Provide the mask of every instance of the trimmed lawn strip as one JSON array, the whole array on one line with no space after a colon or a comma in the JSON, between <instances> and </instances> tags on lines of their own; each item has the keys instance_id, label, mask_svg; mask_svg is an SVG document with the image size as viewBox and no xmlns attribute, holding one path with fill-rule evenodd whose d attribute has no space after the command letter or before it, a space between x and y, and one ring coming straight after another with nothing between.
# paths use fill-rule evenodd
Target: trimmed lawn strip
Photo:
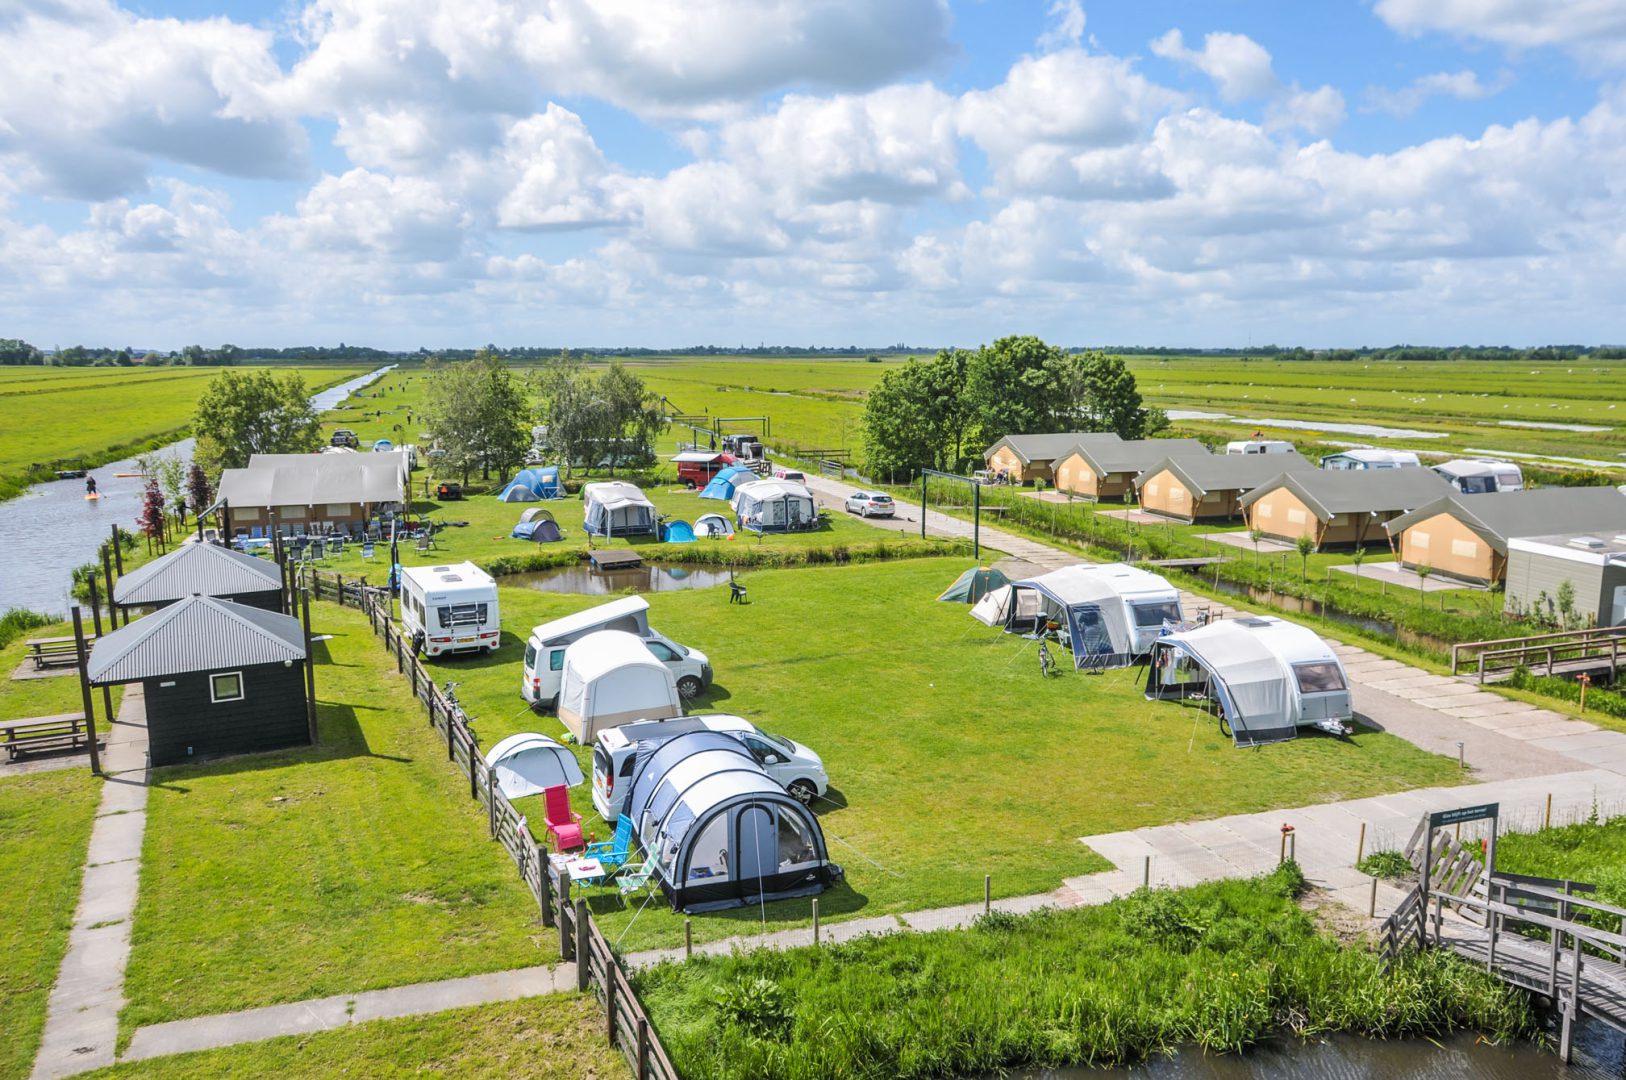
<instances>
[{"instance_id":1,"label":"trimmed lawn strip","mask_svg":"<svg viewBox=\"0 0 1626 1080\"><path fill-rule=\"evenodd\" d=\"M83 712L83 701L76 668L69 674L45 678L13 679L9 676L26 661L28 651L25 642L29 639L72 635L72 623L55 623L23 632L9 644L0 648L0 718L13 719ZM93 689L93 702L97 717L98 730L107 731L107 724L103 715L103 699L100 689ZM115 715L122 702L123 686L111 688ZM94 631L87 612L84 625L87 635Z\"/></svg>"},{"instance_id":2,"label":"trimmed lawn strip","mask_svg":"<svg viewBox=\"0 0 1626 1080\"><path fill-rule=\"evenodd\" d=\"M537 907L502 849L487 837L485 815L475 810L412 695L358 612L325 604L314 609L316 631L334 635L316 646L321 746L155 770L121 1029L126 1037L136 1026L304 999L533 965L556 960L556 939L539 926Z\"/></svg>"},{"instance_id":3,"label":"trimmed lawn strip","mask_svg":"<svg viewBox=\"0 0 1626 1080\"><path fill-rule=\"evenodd\" d=\"M966 606L935 601L970 560L926 559L814 569L755 571L748 576L751 604L729 605L725 588L650 594L652 626L710 655L718 681L688 711L732 712L806 744L824 757L834 789L817 806L833 859L847 870L847 880L820 899L821 918L835 920L957 905L980 899L984 874L992 874L995 897L1048 893L1068 877L1110 868L1077 840L1089 834L1463 782L1454 762L1384 733L1361 731L1348 742L1310 735L1261 753L1238 752L1210 718L1194 709L1144 700L1139 669L1041 678L1032 642L984 627L968 618ZM483 747L521 730L560 735L556 718L531 715L519 695L523 640L530 626L603 601L599 598L504 588L502 649L493 657L430 660L436 682L454 681ZM681 944L683 921L655 901L637 917L611 889L588 892L609 939L625 951ZM806 899L694 917L693 934L699 941L805 925L811 917ZM593 813L587 789L577 789L576 807L601 839L612 830ZM576 749L586 771L591 754Z\"/></svg>"},{"instance_id":4,"label":"trimmed lawn strip","mask_svg":"<svg viewBox=\"0 0 1626 1080\"><path fill-rule=\"evenodd\" d=\"M374 1021L339 1029L124 1064L86 1074L84 1080L133 1080L137 1078L277 1080L287 1077L442 1077L474 1080L497 1076L549 1078L553 1080L622 1080L631 1076L622 1055L604 1041L602 1013L591 995L548 995L492 1005L456 1009L427 1016Z\"/></svg>"},{"instance_id":5,"label":"trimmed lawn strip","mask_svg":"<svg viewBox=\"0 0 1626 1080\"><path fill-rule=\"evenodd\" d=\"M0 1077L28 1076L43 1028L49 995L56 981L73 922L89 838L101 792L100 784L83 768L0 778L0 908L6 915L0 922L0 1032Z\"/></svg>"},{"instance_id":6,"label":"trimmed lawn strip","mask_svg":"<svg viewBox=\"0 0 1626 1080\"><path fill-rule=\"evenodd\" d=\"M985 1075L1006 1068L1057 1068L1137 1062L1189 1043L1214 1053L1235 1053L1284 1029L1305 1037L1340 1030L1383 1037L1477 1029L1497 1040L1532 1034L1535 1028L1527 997L1445 953L1409 954L1391 974L1377 954L1323 935L1295 900L1303 879L1292 864L1266 877L1136 894L1100 907L985 917L973 929L864 938L831 947L738 953L645 969L633 981L682 1074L728 1080L810 1080L831 1076L904 1078Z\"/></svg>"}]
</instances>

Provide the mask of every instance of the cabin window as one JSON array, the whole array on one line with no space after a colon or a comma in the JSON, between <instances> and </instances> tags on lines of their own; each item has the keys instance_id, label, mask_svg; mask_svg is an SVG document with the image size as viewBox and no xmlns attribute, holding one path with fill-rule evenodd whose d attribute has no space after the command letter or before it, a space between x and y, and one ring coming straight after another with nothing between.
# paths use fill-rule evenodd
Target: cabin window
<instances>
[{"instance_id":1,"label":"cabin window","mask_svg":"<svg viewBox=\"0 0 1626 1080\"><path fill-rule=\"evenodd\" d=\"M1295 508L1289 508L1287 512L1287 518L1290 524L1304 524L1306 520L1306 514L1304 510Z\"/></svg>"},{"instance_id":2,"label":"cabin window","mask_svg":"<svg viewBox=\"0 0 1626 1080\"><path fill-rule=\"evenodd\" d=\"M334 503L332 504L327 504L325 508L326 514L330 517L348 517L352 515L352 506L348 503Z\"/></svg>"},{"instance_id":3,"label":"cabin window","mask_svg":"<svg viewBox=\"0 0 1626 1080\"><path fill-rule=\"evenodd\" d=\"M729 876L729 853L727 847L727 829L729 814L723 811L712 818L692 845L687 876L689 880L726 880Z\"/></svg>"},{"instance_id":4,"label":"cabin window","mask_svg":"<svg viewBox=\"0 0 1626 1080\"><path fill-rule=\"evenodd\" d=\"M1171 486L1169 493L1169 499L1170 503L1178 503L1184 501L1186 494L1185 490L1177 486Z\"/></svg>"},{"instance_id":5,"label":"cabin window","mask_svg":"<svg viewBox=\"0 0 1626 1080\"><path fill-rule=\"evenodd\" d=\"M1430 545L1430 535L1426 532L1419 531L1414 529L1410 532L1409 536L1412 546L1418 549L1425 550L1429 549Z\"/></svg>"},{"instance_id":6,"label":"cabin window","mask_svg":"<svg viewBox=\"0 0 1626 1080\"><path fill-rule=\"evenodd\" d=\"M238 702L244 698L243 678L241 671L211 675L210 682L211 702L216 703Z\"/></svg>"},{"instance_id":7,"label":"cabin window","mask_svg":"<svg viewBox=\"0 0 1626 1080\"><path fill-rule=\"evenodd\" d=\"M1159 487L1158 483L1155 482L1151 482L1146 485L1146 495L1150 497L1155 497L1158 495Z\"/></svg>"},{"instance_id":8,"label":"cabin window","mask_svg":"<svg viewBox=\"0 0 1626 1080\"><path fill-rule=\"evenodd\" d=\"M1273 516L1273 509L1268 503L1258 503L1256 512L1258 516L1264 518L1269 518Z\"/></svg>"},{"instance_id":9,"label":"cabin window","mask_svg":"<svg viewBox=\"0 0 1626 1080\"><path fill-rule=\"evenodd\" d=\"M1477 542L1453 539L1451 547L1453 556L1472 559L1477 557Z\"/></svg>"},{"instance_id":10,"label":"cabin window","mask_svg":"<svg viewBox=\"0 0 1626 1080\"><path fill-rule=\"evenodd\" d=\"M1293 667L1300 691L1304 693L1314 693L1340 691L1347 688L1342 671L1335 661L1297 663Z\"/></svg>"},{"instance_id":11,"label":"cabin window","mask_svg":"<svg viewBox=\"0 0 1626 1080\"><path fill-rule=\"evenodd\" d=\"M787 809L782 809L779 814L778 835L778 868L782 871L817 862L817 854L811 835L804 822L798 815Z\"/></svg>"}]
</instances>

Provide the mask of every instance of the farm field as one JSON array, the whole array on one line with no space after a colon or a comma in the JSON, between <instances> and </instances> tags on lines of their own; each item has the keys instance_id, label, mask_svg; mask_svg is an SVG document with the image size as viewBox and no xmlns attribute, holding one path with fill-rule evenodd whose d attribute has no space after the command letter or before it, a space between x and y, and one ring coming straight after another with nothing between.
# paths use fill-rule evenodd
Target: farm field
<instances>
[{"instance_id":1,"label":"farm field","mask_svg":"<svg viewBox=\"0 0 1626 1080\"><path fill-rule=\"evenodd\" d=\"M0 910L6 913L0 924L0 1032L0 1077L27 1076L43 1029L48 997L56 979L75 913L84 860L101 786L85 769L77 768L0 778Z\"/></svg>"},{"instance_id":2,"label":"farm field","mask_svg":"<svg viewBox=\"0 0 1626 1080\"><path fill-rule=\"evenodd\" d=\"M120 1032L127 1036L136 1026L282 1002L546 963L557 958L557 943L538 925L536 905L470 805L405 684L375 642L363 614L323 604L313 611L316 632L333 636L316 647L321 746L154 771Z\"/></svg>"},{"instance_id":3,"label":"farm field","mask_svg":"<svg viewBox=\"0 0 1626 1080\"><path fill-rule=\"evenodd\" d=\"M61 460L65 467L94 466L161 445L180 437L189 424L197 398L220 369L183 367L158 369L5 367L0 367L0 408L9 420L0 430L0 498L11 498ZM273 369L300 373L312 393L353 376L357 369L333 366Z\"/></svg>"},{"instance_id":4,"label":"farm field","mask_svg":"<svg viewBox=\"0 0 1626 1080\"><path fill-rule=\"evenodd\" d=\"M817 804L832 856L848 872L845 883L820 898L821 917L836 920L960 904L980 897L983 875L991 873L996 897L1053 891L1067 877L1107 868L1077 837L1100 832L1462 781L1454 761L1430 755L1391 735L1363 731L1347 742L1311 736L1258 753L1237 751L1207 716L1175 705L1145 702L1135 670L1041 678L1031 642L980 626L960 606L934 600L969 560L917 559L898 562L749 573L750 605L730 605L721 587L651 595L651 623L676 640L707 652L717 672L715 685L688 710L736 713L821 753L834 786L828 799ZM557 719L531 715L518 693L524 638L532 625L594 604L594 598L504 588L502 649L494 656L429 661L437 682L454 681L483 747L524 729L559 735ZM626 951L681 943L682 920L655 902L639 916L605 888L589 900L610 938ZM803 924L810 915L805 899L694 917L694 937L704 940ZM612 831L592 812L586 788L572 792L579 809L602 840Z\"/></svg>"}]
</instances>

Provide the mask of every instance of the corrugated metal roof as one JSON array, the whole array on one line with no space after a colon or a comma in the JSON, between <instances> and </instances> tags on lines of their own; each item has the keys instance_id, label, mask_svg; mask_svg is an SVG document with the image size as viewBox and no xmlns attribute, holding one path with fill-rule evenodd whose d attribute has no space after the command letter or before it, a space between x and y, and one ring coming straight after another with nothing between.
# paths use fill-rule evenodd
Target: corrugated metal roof
<instances>
[{"instance_id":1,"label":"corrugated metal roof","mask_svg":"<svg viewBox=\"0 0 1626 1080\"><path fill-rule=\"evenodd\" d=\"M1447 512L1503 553L1509 538L1551 535L1558 532L1626 531L1626 498L1614 487L1563 488L1559 487L1480 494L1447 496L1391 520L1385 527L1394 536L1415 524Z\"/></svg>"},{"instance_id":2,"label":"corrugated metal roof","mask_svg":"<svg viewBox=\"0 0 1626 1080\"><path fill-rule=\"evenodd\" d=\"M114 588L114 602L124 605L136 605L166 603L198 593L216 597L278 590L282 585L276 564L214 544L188 543L154 561L136 569L116 581Z\"/></svg>"},{"instance_id":3,"label":"corrugated metal roof","mask_svg":"<svg viewBox=\"0 0 1626 1080\"><path fill-rule=\"evenodd\" d=\"M163 676L301 660L306 658L302 624L292 617L197 594L99 638L92 647L87 671L93 684L118 683Z\"/></svg>"},{"instance_id":4,"label":"corrugated metal roof","mask_svg":"<svg viewBox=\"0 0 1626 1080\"><path fill-rule=\"evenodd\" d=\"M1337 471L1320 470L1292 472L1271 480L1247 493L1240 501L1242 506L1249 506L1280 486L1286 486L1323 518L1340 513L1406 511L1449 496L1453 490L1450 484L1431 470L1419 466L1389 469Z\"/></svg>"},{"instance_id":5,"label":"corrugated metal roof","mask_svg":"<svg viewBox=\"0 0 1626 1080\"><path fill-rule=\"evenodd\" d=\"M223 470L216 501L239 507L312 506L335 503L374 503L403 501L407 467L405 453L398 452L345 455L302 454L252 454L247 468Z\"/></svg>"}]
</instances>

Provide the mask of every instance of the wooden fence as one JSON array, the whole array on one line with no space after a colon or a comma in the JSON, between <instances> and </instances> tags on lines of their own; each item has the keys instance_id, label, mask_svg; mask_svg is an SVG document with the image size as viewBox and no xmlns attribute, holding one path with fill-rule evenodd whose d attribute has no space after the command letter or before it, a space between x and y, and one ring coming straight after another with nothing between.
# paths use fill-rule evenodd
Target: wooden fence
<instances>
[{"instance_id":1,"label":"wooden fence","mask_svg":"<svg viewBox=\"0 0 1626 1080\"><path fill-rule=\"evenodd\" d=\"M300 571L300 583L312 596L361 610L427 713L429 723L446 747L447 759L468 782L469 797L485 810L491 837L502 844L537 903L543 926L558 928L561 959L576 962L578 991L592 991L606 1012L606 1037L626 1055L638 1080L681 1080L621 965L590 913L584 898L572 898L569 874L551 864L547 847L535 841L523 816L497 786L494 770L486 764L463 710L438 687L391 616L387 590L304 567Z\"/></svg>"},{"instance_id":2,"label":"wooden fence","mask_svg":"<svg viewBox=\"0 0 1626 1080\"><path fill-rule=\"evenodd\" d=\"M1602 627L1492 640L1459 643L1452 646L1451 671L1453 675L1474 672L1481 684L1491 677L1505 675L1522 666L1552 675L1589 666L1608 666L1617 673L1620 668L1622 655L1626 653L1626 631L1619 627Z\"/></svg>"}]
</instances>

